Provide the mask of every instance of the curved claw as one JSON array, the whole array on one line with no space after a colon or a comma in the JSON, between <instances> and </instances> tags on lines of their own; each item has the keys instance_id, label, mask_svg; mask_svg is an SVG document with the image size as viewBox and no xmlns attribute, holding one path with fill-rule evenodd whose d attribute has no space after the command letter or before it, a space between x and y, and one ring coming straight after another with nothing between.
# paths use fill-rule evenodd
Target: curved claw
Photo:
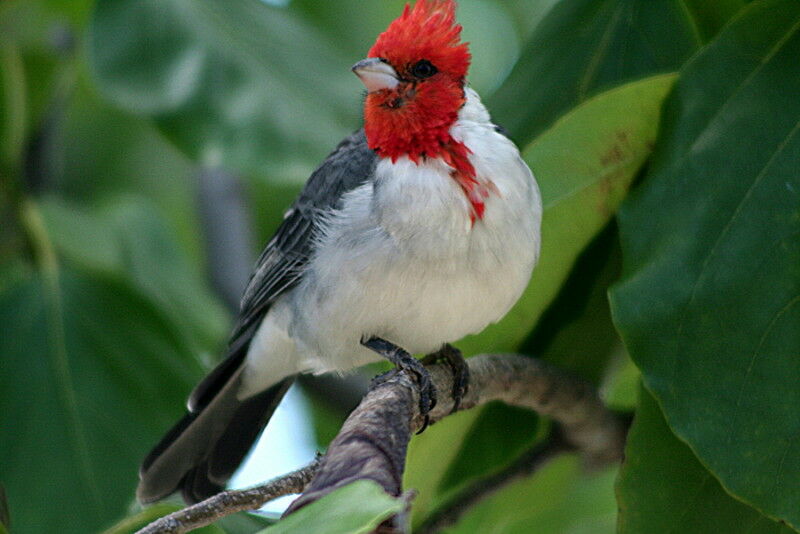
<instances>
[{"instance_id":1,"label":"curved claw","mask_svg":"<svg viewBox=\"0 0 800 534\"><path fill-rule=\"evenodd\" d=\"M361 341L362 345L374 351L395 364L397 368L409 371L415 376L419 391L419 409L425 420L419 434L428 426L428 414L435 406L437 402L437 394L429 373L422 363L400 347L378 337L373 337ZM375 379L380 381L382 375Z\"/></svg>"},{"instance_id":2,"label":"curved claw","mask_svg":"<svg viewBox=\"0 0 800 534\"><path fill-rule=\"evenodd\" d=\"M423 364L431 364L443 361L449 366L453 375L453 387L452 394L454 402L450 413L456 412L460 407L461 401L468 391L469 383L469 368L460 351L456 348L446 343L438 352L427 355L422 361Z\"/></svg>"}]
</instances>

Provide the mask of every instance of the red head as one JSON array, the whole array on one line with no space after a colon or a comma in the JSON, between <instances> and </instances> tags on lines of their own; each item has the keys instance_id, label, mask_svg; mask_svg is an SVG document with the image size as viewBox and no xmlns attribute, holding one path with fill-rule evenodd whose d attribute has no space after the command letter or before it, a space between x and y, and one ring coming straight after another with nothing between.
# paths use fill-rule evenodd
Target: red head
<instances>
[{"instance_id":1,"label":"red head","mask_svg":"<svg viewBox=\"0 0 800 534\"><path fill-rule=\"evenodd\" d=\"M394 159L406 155L416 162L423 156L439 157L451 143L449 128L456 121L459 110L464 102L464 82L470 60L467 44L460 42L461 26L455 23L455 0L418 0L414 7L406 6L402 15L391 23L387 30L380 35L368 54L369 58L358 63L352 68L369 90L365 104L365 128L369 144L380 156Z\"/></svg>"}]
</instances>

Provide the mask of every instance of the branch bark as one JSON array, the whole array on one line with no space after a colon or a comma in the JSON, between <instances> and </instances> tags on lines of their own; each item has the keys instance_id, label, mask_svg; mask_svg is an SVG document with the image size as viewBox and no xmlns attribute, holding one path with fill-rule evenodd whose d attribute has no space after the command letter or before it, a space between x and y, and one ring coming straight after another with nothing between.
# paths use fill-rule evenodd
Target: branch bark
<instances>
[{"instance_id":1,"label":"branch bark","mask_svg":"<svg viewBox=\"0 0 800 534\"><path fill-rule=\"evenodd\" d=\"M580 452L588 468L598 467L621 459L627 426L624 421L605 407L591 385L541 361L514 354L479 355L469 359L470 386L460 405L461 411L495 400L534 410L559 424L565 443ZM292 503L286 513L290 513L357 479L371 479L380 484L388 494L400 496L406 449L412 433L419 430L424 422L418 408L418 394L408 374L400 372L370 391L344 424L340 432L331 444L318 472L301 497ZM431 424L450 414L453 406L453 374L447 365L432 365L428 369L440 399L429 415Z\"/></svg>"},{"instance_id":2,"label":"branch bark","mask_svg":"<svg viewBox=\"0 0 800 534\"><path fill-rule=\"evenodd\" d=\"M382 383L372 388L348 418L321 461L262 486L250 490L225 492L158 521L141 530L139 534L162 532L179 533L208 524L230 513L257 508L273 498L290 493L304 492L287 510L288 514L357 479L375 480L390 495L400 496L407 446L412 434L420 429L424 422L419 412L418 391L410 375L400 371ZM575 450L581 454L587 467L597 467L621 460L628 423L606 408L591 385L541 361L514 354L479 355L469 359L470 386L460 405L460 411L495 400L534 410L553 419L560 433L539 451L534 450L520 458L481 490L476 489L462 504L455 504L451 514L443 519L443 524L454 519L467 506L519 476L533 472L547 459L566 450ZM427 368L438 393L438 403L429 415L432 424L451 414L453 375L448 365L438 364ZM275 487L290 488L276 493Z\"/></svg>"},{"instance_id":3,"label":"branch bark","mask_svg":"<svg viewBox=\"0 0 800 534\"><path fill-rule=\"evenodd\" d=\"M317 470L320 463L319 457L311 464L262 485L247 489L225 491L198 503L158 519L135 533L138 534L160 534L165 533L178 534L190 531L210 524L228 515L242 511L255 510L266 503L279 497L302 492Z\"/></svg>"}]
</instances>

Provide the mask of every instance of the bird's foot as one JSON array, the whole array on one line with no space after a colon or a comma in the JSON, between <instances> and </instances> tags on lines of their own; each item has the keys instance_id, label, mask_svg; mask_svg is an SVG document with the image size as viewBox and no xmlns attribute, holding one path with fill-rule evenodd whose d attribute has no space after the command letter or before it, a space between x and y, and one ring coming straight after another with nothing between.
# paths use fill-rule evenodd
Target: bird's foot
<instances>
[{"instance_id":1,"label":"bird's foot","mask_svg":"<svg viewBox=\"0 0 800 534\"><path fill-rule=\"evenodd\" d=\"M377 337L373 337L361 341L362 345L374 351L391 362L400 370L407 370L415 377L419 392L419 407L420 413L424 418L423 427L417 432L420 433L427 428L429 420L428 414L436 404L436 391L429 374L422 363L403 349L387 341ZM391 371L373 379L373 384L377 385L388 379L390 374L396 371Z\"/></svg>"},{"instance_id":2,"label":"bird's foot","mask_svg":"<svg viewBox=\"0 0 800 534\"><path fill-rule=\"evenodd\" d=\"M445 344L440 350L424 357L421 361L424 365L429 365L441 362L446 363L450 368L453 375L453 388L452 392L453 400L453 406L450 413L458 411L462 400L468 391L470 374L468 365L459 350L451 345Z\"/></svg>"}]
</instances>

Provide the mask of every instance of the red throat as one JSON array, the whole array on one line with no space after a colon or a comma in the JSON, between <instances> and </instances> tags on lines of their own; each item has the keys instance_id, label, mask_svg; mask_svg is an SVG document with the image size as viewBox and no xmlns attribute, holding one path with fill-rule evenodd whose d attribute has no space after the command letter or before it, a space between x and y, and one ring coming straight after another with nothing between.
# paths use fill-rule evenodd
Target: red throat
<instances>
[{"instance_id":1,"label":"red throat","mask_svg":"<svg viewBox=\"0 0 800 534\"><path fill-rule=\"evenodd\" d=\"M379 37L367 56L381 58L390 64L398 74L400 82L396 88L377 91L368 94L365 103L365 129L369 145L380 156L395 161L404 155L417 163L426 158L440 158L453 168L452 175L463 190L472 207L471 220L482 219L490 187L479 182L468 156L470 152L465 145L451 137L450 129L457 119L459 110L465 104L464 81L469 65L470 57L466 43L460 42L461 26L455 23L455 2L451 0L419 0L413 8L407 5L402 15L391 24ZM411 70L413 63L426 59L438 69L437 75L423 80L415 79Z\"/></svg>"}]
</instances>

